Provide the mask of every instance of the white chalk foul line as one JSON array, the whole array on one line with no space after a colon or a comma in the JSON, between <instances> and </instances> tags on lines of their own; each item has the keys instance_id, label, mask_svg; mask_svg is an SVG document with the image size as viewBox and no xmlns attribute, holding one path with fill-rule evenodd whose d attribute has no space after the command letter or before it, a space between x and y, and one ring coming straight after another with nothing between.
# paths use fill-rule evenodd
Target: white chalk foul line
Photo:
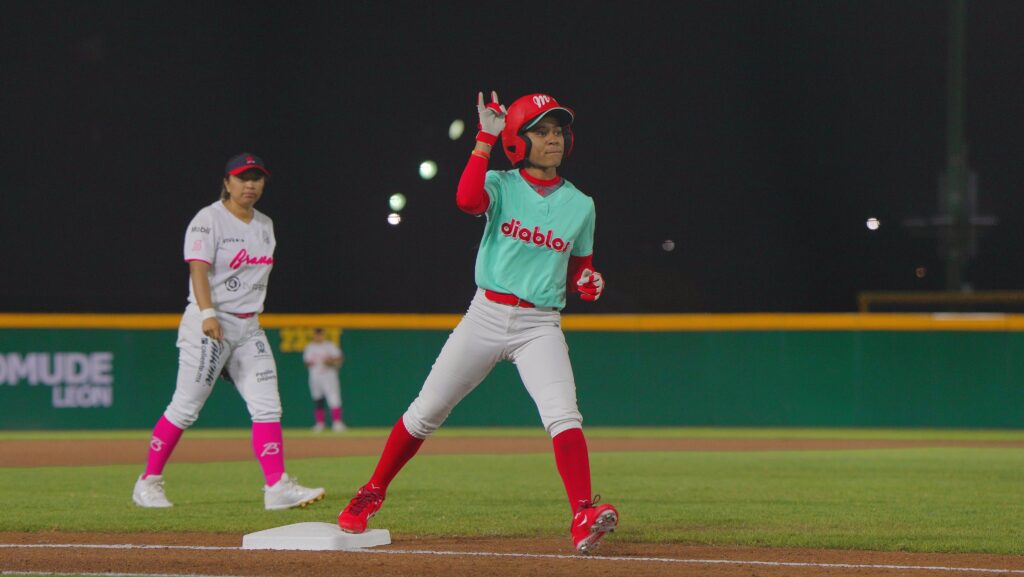
<instances>
[{"instance_id":1,"label":"white chalk foul line","mask_svg":"<svg viewBox=\"0 0 1024 577\"><path fill-rule=\"evenodd\" d=\"M388 555L418 555L542 559L560 559L583 561L641 562L699 565L730 565L776 567L790 567L836 569L873 569L956 572L963 573L998 574L1024 575L1024 569L1006 569L963 567L877 564L826 563L714 559L684 559L653 557L590 556L551 554L445 551L389 549L356 549L343 552ZM0 548L69 548L92 549L159 549L212 551L216 550L229 551L257 551L233 547L170 545L101 544L0 544Z\"/></svg>"},{"instance_id":2,"label":"white chalk foul line","mask_svg":"<svg viewBox=\"0 0 1024 577\"><path fill-rule=\"evenodd\" d=\"M449 551L407 550L368 550L359 552L372 553L387 553L425 555L497 557L558 559L651 562L688 564L731 565L786 567L878 569L880 569L986 573L1009 574L1024 574L1024 569L1003 569L897 565L793 562L781 562L746 560L704 559L684 559L649 557L627 557L513 553L465 552Z\"/></svg>"}]
</instances>

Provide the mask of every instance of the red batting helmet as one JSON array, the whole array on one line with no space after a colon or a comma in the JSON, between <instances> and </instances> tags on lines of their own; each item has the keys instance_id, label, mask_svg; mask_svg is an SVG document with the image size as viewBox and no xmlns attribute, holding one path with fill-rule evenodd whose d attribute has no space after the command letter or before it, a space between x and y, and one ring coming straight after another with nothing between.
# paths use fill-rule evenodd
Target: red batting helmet
<instances>
[{"instance_id":1,"label":"red batting helmet","mask_svg":"<svg viewBox=\"0 0 1024 577\"><path fill-rule=\"evenodd\" d=\"M560 106L554 98L548 95L539 93L524 96L516 100L507 108L506 123L501 135L504 152L514 166L519 166L529 155L531 143L528 137L523 134L549 113L557 114L565 139L565 152L562 158L567 158L572 151L574 139L571 127L574 117L573 111L566 107Z\"/></svg>"}]
</instances>

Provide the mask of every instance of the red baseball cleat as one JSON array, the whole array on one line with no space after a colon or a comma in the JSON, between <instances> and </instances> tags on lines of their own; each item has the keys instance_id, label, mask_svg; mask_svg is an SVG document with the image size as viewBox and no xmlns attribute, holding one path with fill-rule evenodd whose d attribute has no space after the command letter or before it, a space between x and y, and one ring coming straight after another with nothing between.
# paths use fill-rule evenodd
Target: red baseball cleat
<instances>
[{"instance_id":1,"label":"red baseball cleat","mask_svg":"<svg viewBox=\"0 0 1024 577\"><path fill-rule=\"evenodd\" d=\"M600 498L599 494L593 500L581 501L574 516L570 529L574 544L578 552L584 555L589 555L594 551L605 534L616 530L618 522L618 511L610 504L596 505Z\"/></svg>"},{"instance_id":2,"label":"red baseball cleat","mask_svg":"<svg viewBox=\"0 0 1024 577\"><path fill-rule=\"evenodd\" d=\"M338 524L341 530L350 533L362 533L366 530L368 521L380 510L385 496L384 491L372 484L367 484L360 488L356 495L339 515Z\"/></svg>"}]
</instances>

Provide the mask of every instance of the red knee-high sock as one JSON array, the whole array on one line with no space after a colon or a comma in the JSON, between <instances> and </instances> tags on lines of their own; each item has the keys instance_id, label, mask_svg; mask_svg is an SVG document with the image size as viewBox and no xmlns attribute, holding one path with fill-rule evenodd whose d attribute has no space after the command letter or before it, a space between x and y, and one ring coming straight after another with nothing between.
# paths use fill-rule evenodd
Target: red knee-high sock
<instances>
[{"instance_id":1,"label":"red knee-high sock","mask_svg":"<svg viewBox=\"0 0 1024 577\"><path fill-rule=\"evenodd\" d=\"M391 432L376 468L369 482L386 492L388 486L400 470L416 453L424 441L411 435L404 425L403 419L399 418Z\"/></svg>"},{"instance_id":2,"label":"red knee-high sock","mask_svg":"<svg viewBox=\"0 0 1024 577\"><path fill-rule=\"evenodd\" d=\"M562 478L571 508L574 512L581 501L592 499L591 482L588 449L582 429L574 428L561 432L553 438L553 446L557 468Z\"/></svg>"}]
</instances>

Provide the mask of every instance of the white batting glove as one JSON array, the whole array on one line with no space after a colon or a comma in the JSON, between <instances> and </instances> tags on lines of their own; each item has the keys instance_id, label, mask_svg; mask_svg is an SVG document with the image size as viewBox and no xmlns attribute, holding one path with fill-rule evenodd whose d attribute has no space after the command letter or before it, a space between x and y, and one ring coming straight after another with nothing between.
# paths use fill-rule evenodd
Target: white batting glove
<instances>
[{"instance_id":1,"label":"white batting glove","mask_svg":"<svg viewBox=\"0 0 1024 577\"><path fill-rule=\"evenodd\" d=\"M492 102L485 105L484 100L483 93L479 91L477 107L479 119L479 130L497 138L505 127L505 116L507 112L504 106L500 104L496 92L491 91Z\"/></svg>"},{"instance_id":2,"label":"white batting glove","mask_svg":"<svg viewBox=\"0 0 1024 577\"><path fill-rule=\"evenodd\" d=\"M603 291L605 283L601 273L592 271L589 269L584 269L577 281L577 289L580 294L581 299L588 301L595 301L599 299Z\"/></svg>"}]
</instances>

